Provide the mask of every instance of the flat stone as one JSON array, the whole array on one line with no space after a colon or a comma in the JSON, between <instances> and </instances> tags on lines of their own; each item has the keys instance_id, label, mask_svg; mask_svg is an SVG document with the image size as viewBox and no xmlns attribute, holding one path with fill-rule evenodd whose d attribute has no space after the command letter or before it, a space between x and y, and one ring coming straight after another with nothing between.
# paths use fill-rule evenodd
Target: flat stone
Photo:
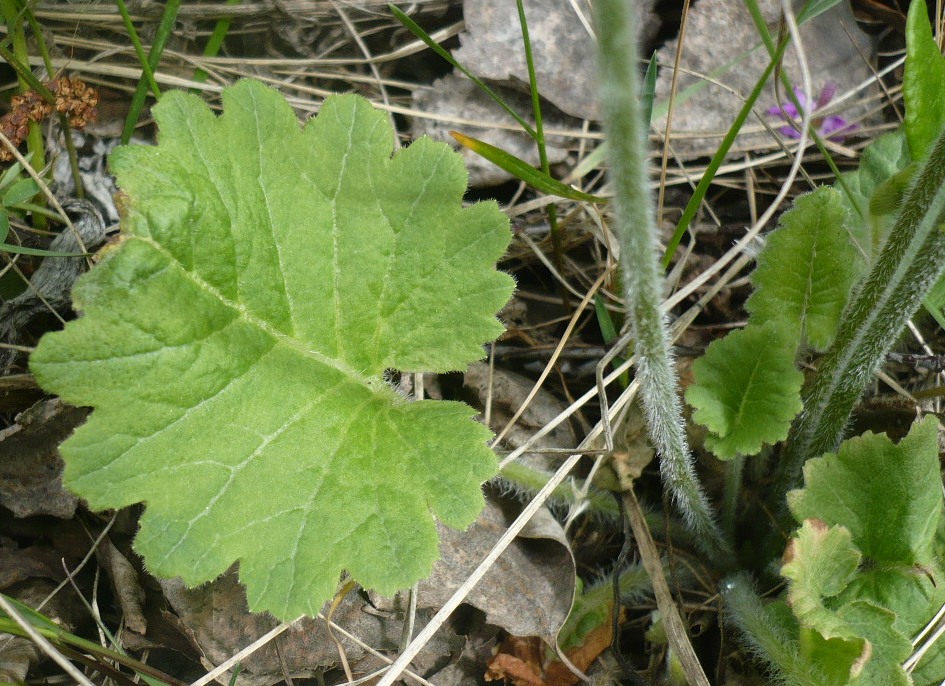
<instances>
[{"instance_id":1,"label":"flat stone","mask_svg":"<svg viewBox=\"0 0 945 686\"><path fill-rule=\"evenodd\" d=\"M539 91L543 97L564 112L580 119L600 119L596 74L596 42L591 31L592 20L590 13L578 17L575 6L586 9L587 3L573 3L569 0L523 0ZM529 79L517 6L515 0L465 0L463 7L466 31L460 35L461 47L454 52L454 57L480 78L499 82L528 92ZM659 21L653 10L656 0L646 0L634 3L641 18L641 42L649 42L659 29Z\"/></svg>"},{"instance_id":2,"label":"flat stone","mask_svg":"<svg viewBox=\"0 0 945 686\"><path fill-rule=\"evenodd\" d=\"M449 134L449 130L456 130L468 136L482 140L522 159L535 167L540 166L536 142L522 131L517 122L469 79L460 75L452 74L434 82L431 90L414 90L414 102L419 111L434 114L436 118L414 117L411 123L413 136L427 135L436 140L448 142L462 154L469 174L469 184L473 187L486 187L498 185L512 179L511 175L482 157L459 145ZM529 114L532 110L530 98L521 93L497 86L496 90L507 104L520 114ZM560 163L568 157L568 139L558 136L546 136L546 150L550 164ZM578 128L578 121L547 109L543 114L545 128ZM525 117L533 126L532 117Z\"/></svg>"},{"instance_id":3,"label":"flat stone","mask_svg":"<svg viewBox=\"0 0 945 686\"><path fill-rule=\"evenodd\" d=\"M769 58L744 3L727 0L699 0L689 13L672 122L671 138L674 152L683 159L712 156L769 62ZM802 43L811 76L813 94L808 94L814 101L827 82L836 81L838 96L873 76L870 67L875 54L874 40L859 29L848 3L841 3L801 26ZM741 157L746 150L775 148L777 144L756 115L748 118L728 157ZM656 91L657 106L668 101L677 42L673 39L658 51L659 73ZM785 123L765 112L778 101L772 79L755 105L755 113L766 119L776 130ZM777 37L781 4L778 0L758 0L772 37ZM797 88L802 82L796 49L792 45L786 52L782 69ZM853 105L829 114L841 114L848 120L855 120L866 112L867 105ZM653 118L658 129L665 129L666 116ZM685 90L697 84L704 86L686 99ZM722 73L713 73L736 61L733 65ZM705 80L709 74L721 86ZM788 102L781 86L781 101ZM862 99L862 94L850 101Z\"/></svg>"}]
</instances>

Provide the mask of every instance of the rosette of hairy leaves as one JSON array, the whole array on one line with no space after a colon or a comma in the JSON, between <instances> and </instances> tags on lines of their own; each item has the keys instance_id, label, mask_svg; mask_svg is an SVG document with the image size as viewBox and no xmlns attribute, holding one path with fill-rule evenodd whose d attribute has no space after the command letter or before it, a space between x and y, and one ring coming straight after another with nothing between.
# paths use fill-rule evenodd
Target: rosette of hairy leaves
<instances>
[{"instance_id":1,"label":"rosette of hairy leaves","mask_svg":"<svg viewBox=\"0 0 945 686\"><path fill-rule=\"evenodd\" d=\"M434 515L453 528L471 524L484 504L479 485L497 469L486 429L472 420L473 410L458 402L406 401L382 380L386 369L447 371L462 368L482 355L482 345L503 330L494 315L512 293L512 279L493 268L510 240L507 220L492 202L462 208L466 177L461 159L445 145L422 139L392 155L395 140L386 116L355 95L329 98L318 115L301 128L284 98L257 82L244 81L224 91L221 117L194 96L171 92L153 110L161 133L158 147L120 147L109 162L127 198L122 229L125 241L78 283L73 296L83 317L41 340L30 366L44 387L72 403L95 408L87 424L62 446L66 484L97 510L146 502L136 546L151 571L197 584L213 578L238 560L251 608L287 619L318 612L335 590L341 570L386 594L408 586L429 572L438 551Z\"/></svg>"}]
</instances>

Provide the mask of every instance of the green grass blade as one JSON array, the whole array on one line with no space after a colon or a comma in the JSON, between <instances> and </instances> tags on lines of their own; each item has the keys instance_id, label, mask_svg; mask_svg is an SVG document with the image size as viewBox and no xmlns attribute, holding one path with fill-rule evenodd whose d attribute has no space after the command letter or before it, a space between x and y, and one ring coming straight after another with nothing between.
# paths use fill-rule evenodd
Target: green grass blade
<instances>
[{"instance_id":1,"label":"green grass blade","mask_svg":"<svg viewBox=\"0 0 945 686\"><path fill-rule=\"evenodd\" d=\"M0 243L0 252L4 252L34 256L49 257L81 257L88 256L90 253L64 253L32 248L4 243Z\"/></svg>"},{"instance_id":2,"label":"green grass blade","mask_svg":"<svg viewBox=\"0 0 945 686\"><path fill-rule=\"evenodd\" d=\"M134 48L138 60L142 67L144 77L150 87L156 98L160 99L161 91L154 77L153 69L148 58L145 54L144 49L125 4L124 0L115 0L127 32Z\"/></svg>"},{"instance_id":3,"label":"green grass blade","mask_svg":"<svg viewBox=\"0 0 945 686\"><path fill-rule=\"evenodd\" d=\"M146 71L149 67L152 73L158 66L162 52L172 32L180 6L182 0L168 0L154 38L148 59L142 62L142 69ZM137 86L122 133L121 142L127 145L142 111L147 95L149 84L147 80L141 80ZM159 97L159 93L155 90L155 96Z\"/></svg>"},{"instance_id":4,"label":"green grass blade","mask_svg":"<svg viewBox=\"0 0 945 686\"><path fill-rule=\"evenodd\" d=\"M596 203L606 202L606 198L585 193L563 183L508 152L482 141L451 130L450 135L462 145L494 164L535 189L544 193L572 200Z\"/></svg>"},{"instance_id":5,"label":"green grass blade","mask_svg":"<svg viewBox=\"0 0 945 686\"><path fill-rule=\"evenodd\" d=\"M687 205L663 256L662 267L667 268L677 248L703 201L716 173L723 163L740 130L749 116L767 81L784 52L788 43L783 42L761 76L736 117L715 154L712 158Z\"/></svg>"},{"instance_id":6,"label":"green grass blade","mask_svg":"<svg viewBox=\"0 0 945 686\"><path fill-rule=\"evenodd\" d=\"M490 97L517 122L530 137L537 141L539 136L534 128L501 99L502 98L460 63L446 50L435 41L415 22L394 4L388 4L388 8L401 23L406 28L424 43L439 56L470 79L484 92Z\"/></svg>"},{"instance_id":7,"label":"green grass blade","mask_svg":"<svg viewBox=\"0 0 945 686\"><path fill-rule=\"evenodd\" d=\"M218 20L210 37L202 53L203 57L213 57L217 56L228 33L232 19L229 16ZM204 69L196 69L192 80L199 82L204 82L209 75ZM227 5L235 5L240 4L241 0L227 0Z\"/></svg>"}]
</instances>

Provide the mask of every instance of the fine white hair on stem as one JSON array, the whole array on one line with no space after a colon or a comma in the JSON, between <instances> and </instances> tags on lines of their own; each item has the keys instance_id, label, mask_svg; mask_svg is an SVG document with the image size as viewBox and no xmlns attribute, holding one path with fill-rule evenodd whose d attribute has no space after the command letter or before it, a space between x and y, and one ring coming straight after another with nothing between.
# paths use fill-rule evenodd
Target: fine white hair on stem
<instances>
[{"instance_id":1,"label":"fine white hair on stem","mask_svg":"<svg viewBox=\"0 0 945 686\"><path fill-rule=\"evenodd\" d=\"M639 100L640 80L637 70L636 23L632 6L621 0L600 0L596 5L602 114L609 143L610 181L613 192L613 224L619 241L625 298L636 350L637 377L649 434L659 456L661 474L675 504L707 556L721 565L731 559L730 546L718 528L713 511L698 479L687 440L669 338L667 319L661 308L663 288L661 270L657 256L657 234L649 187L646 156L647 140Z\"/></svg>"}]
</instances>

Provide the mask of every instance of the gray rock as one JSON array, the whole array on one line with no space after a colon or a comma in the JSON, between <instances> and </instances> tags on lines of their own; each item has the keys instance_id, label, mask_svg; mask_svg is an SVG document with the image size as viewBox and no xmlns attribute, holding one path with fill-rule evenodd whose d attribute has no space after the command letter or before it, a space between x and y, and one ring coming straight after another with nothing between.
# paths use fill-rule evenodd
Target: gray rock
<instances>
[{"instance_id":1,"label":"gray rock","mask_svg":"<svg viewBox=\"0 0 945 686\"><path fill-rule=\"evenodd\" d=\"M573 3L569 0L524 0L524 7L540 93L563 112L581 119L600 119L596 77L596 42L590 30L592 19L589 13L578 17L575 7L587 9L587 2ZM529 80L516 2L512 0L465 0L463 7L466 31L460 35L461 47L454 52L454 57L480 78L503 83L528 92ZM645 0L634 3L642 17L642 41L647 42L657 33L659 22L652 10L656 0Z\"/></svg>"},{"instance_id":2,"label":"gray rock","mask_svg":"<svg viewBox=\"0 0 945 686\"><path fill-rule=\"evenodd\" d=\"M537 167L539 160L536 144L505 111L468 79L460 75L452 74L434 82L432 89L414 92L414 101L418 110L435 115L435 118L413 118L412 131L414 136L427 135L434 139L457 145L449 134L449 130L456 130L500 148ZM486 187L501 184L512 178L510 174L465 148L459 148L469 173L469 182L472 187ZM508 89L496 88L507 104L520 114L532 112L530 97ZM546 148L550 164L560 163L567 158L567 138L546 136ZM577 121L542 112L546 128L558 128L577 127Z\"/></svg>"},{"instance_id":3,"label":"gray rock","mask_svg":"<svg viewBox=\"0 0 945 686\"><path fill-rule=\"evenodd\" d=\"M674 151L683 159L710 156L714 153L769 61L768 56L744 3L727 0L699 0L690 12L681 62L671 134ZM802 42L812 80L812 101L829 81L837 82L838 95L871 77L870 66L864 58L872 62L875 51L873 40L858 28L848 3L843 2L801 26ZM750 117L731 150L729 157L741 156L744 150L775 147L775 142L756 117ZM656 92L656 104L668 102L677 43L674 39L658 51L660 70ZM777 128L784 124L765 112L777 102L773 83L769 82L755 107L755 112ZM779 0L758 0L772 36L777 36L780 5ZM782 67L796 87L802 84L796 49L789 47ZM855 105L838 112L849 120L860 117L867 108ZM733 67L711 77L728 88L704 81L703 75L709 75L737 59ZM685 100L686 89L701 82L705 86ZM654 120L658 128L665 129L665 115Z\"/></svg>"}]
</instances>

